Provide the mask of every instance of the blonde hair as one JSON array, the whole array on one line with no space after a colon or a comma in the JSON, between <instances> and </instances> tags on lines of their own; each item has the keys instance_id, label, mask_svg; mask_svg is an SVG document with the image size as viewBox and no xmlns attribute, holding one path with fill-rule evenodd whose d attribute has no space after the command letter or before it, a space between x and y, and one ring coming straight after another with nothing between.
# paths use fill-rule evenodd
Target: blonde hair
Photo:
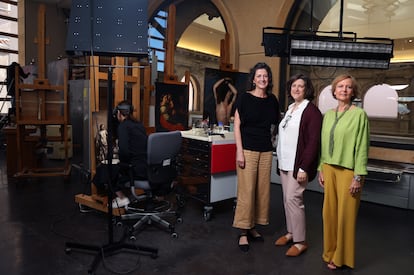
<instances>
[{"instance_id":1,"label":"blonde hair","mask_svg":"<svg viewBox=\"0 0 414 275\"><path fill-rule=\"evenodd\" d=\"M346 79L351 79L352 83L353 94L351 98L351 102L352 101L359 96L359 92L358 85L356 80L352 75L348 74L340 74L342 75L338 75L332 82L331 87L332 85L331 91L334 98L336 99L336 97L334 93L336 89L337 84L342 81Z\"/></svg>"}]
</instances>

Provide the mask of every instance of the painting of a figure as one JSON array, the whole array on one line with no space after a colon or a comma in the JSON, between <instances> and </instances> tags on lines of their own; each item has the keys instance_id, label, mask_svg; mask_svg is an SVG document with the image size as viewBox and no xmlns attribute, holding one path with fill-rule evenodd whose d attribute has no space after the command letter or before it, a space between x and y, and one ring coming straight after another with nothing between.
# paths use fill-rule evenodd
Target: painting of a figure
<instances>
[{"instance_id":1,"label":"painting of a figure","mask_svg":"<svg viewBox=\"0 0 414 275\"><path fill-rule=\"evenodd\" d=\"M183 84L156 83L156 106L155 110L156 130L157 132L161 131L165 131L184 130L188 129L188 86Z\"/></svg>"},{"instance_id":2,"label":"painting of a figure","mask_svg":"<svg viewBox=\"0 0 414 275\"><path fill-rule=\"evenodd\" d=\"M208 119L210 124L218 124L229 125L230 119L234 114L234 104L236 100L238 92L245 92L248 77L248 73L243 73L227 71L223 71L207 68L205 72L204 101L204 107L203 118Z\"/></svg>"}]
</instances>

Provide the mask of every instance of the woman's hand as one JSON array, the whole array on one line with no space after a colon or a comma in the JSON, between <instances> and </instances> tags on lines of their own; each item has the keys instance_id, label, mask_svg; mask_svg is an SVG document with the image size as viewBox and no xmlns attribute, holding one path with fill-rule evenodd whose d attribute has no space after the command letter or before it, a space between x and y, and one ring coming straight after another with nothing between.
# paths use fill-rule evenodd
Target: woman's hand
<instances>
[{"instance_id":1,"label":"woman's hand","mask_svg":"<svg viewBox=\"0 0 414 275\"><path fill-rule=\"evenodd\" d=\"M360 191L361 193L362 187L361 182L356 180L356 178L355 180L353 177L352 182L349 188L350 194L353 196L357 195Z\"/></svg>"},{"instance_id":2,"label":"woman's hand","mask_svg":"<svg viewBox=\"0 0 414 275\"><path fill-rule=\"evenodd\" d=\"M323 173L321 170L318 174L318 180L319 184L323 189L324 187L324 180Z\"/></svg>"},{"instance_id":3,"label":"woman's hand","mask_svg":"<svg viewBox=\"0 0 414 275\"><path fill-rule=\"evenodd\" d=\"M237 150L236 155L236 162L237 166L243 169L245 166L245 158L243 152L243 150Z\"/></svg>"},{"instance_id":4,"label":"woman's hand","mask_svg":"<svg viewBox=\"0 0 414 275\"><path fill-rule=\"evenodd\" d=\"M298 183L304 183L308 181L308 176L306 172L304 171L299 171L297 174L297 179Z\"/></svg>"}]
</instances>

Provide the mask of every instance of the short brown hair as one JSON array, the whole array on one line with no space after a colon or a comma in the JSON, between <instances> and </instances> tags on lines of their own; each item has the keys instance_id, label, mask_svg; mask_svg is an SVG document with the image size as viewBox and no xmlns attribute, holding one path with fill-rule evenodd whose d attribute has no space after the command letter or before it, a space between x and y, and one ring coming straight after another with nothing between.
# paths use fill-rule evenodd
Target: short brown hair
<instances>
[{"instance_id":1,"label":"short brown hair","mask_svg":"<svg viewBox=\"0 0 414 275\"><path fill-rule=\"evenodd\" d=\"M288 97L291 100L293 100L293 98L291 94L291 89L292 85L295 81L300 79L304 81L305 85L305 91L304 98L310 101L312 101L314 98L314 87L309 77L303 74L297 74L293 76L288 80L286 89Z\"/></svg>"}]
</instances>

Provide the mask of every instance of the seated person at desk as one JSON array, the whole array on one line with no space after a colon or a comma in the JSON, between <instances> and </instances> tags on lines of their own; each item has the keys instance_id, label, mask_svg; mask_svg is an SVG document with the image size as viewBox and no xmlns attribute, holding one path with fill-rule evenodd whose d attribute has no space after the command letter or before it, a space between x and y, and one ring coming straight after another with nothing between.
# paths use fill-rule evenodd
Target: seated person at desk
<instances>
[{"instance_id":1,"label":"seated person at desk","mask_svg":"<svg viewBox=\"0 0 414 275\"><path fill-rule=\"evenodd\" d=\"M112 207L115 208L123 207L131 203L122 190L125 184L130 179L128 171L125 171L122 164L127 164L132 166L133 177L137 179L145 179L147 176L147 136L146 131L142 123L136 120L132 117L133 107L128 101L121 101L114 110L114 114L118 120L119 124L117 128L118 144L119 149L118 153L119 157L120 165L114 165L113 174L113 181L117 183L114 190L116 197L112 203ZM98 167L94 182L99 188L99 181L98 177L104 181L106 180L103 175L99 176Z\"/></svg>"}]
</instances>

